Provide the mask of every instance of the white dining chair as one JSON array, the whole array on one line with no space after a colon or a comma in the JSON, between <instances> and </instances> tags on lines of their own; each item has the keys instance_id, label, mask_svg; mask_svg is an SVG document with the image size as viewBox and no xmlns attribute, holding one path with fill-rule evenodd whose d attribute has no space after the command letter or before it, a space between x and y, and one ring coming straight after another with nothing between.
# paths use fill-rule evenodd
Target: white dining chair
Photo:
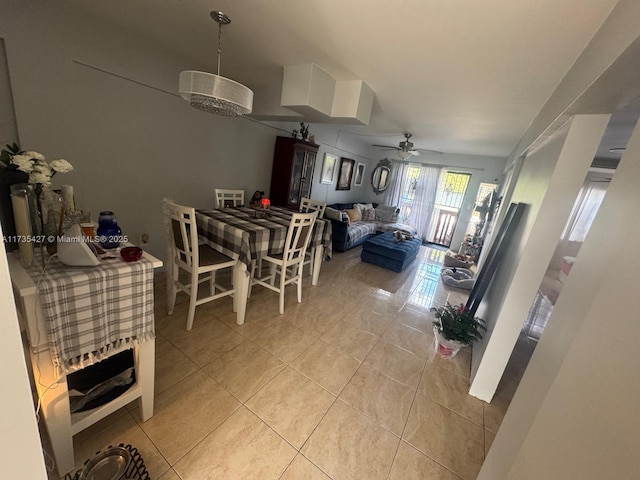
<instances>
[{"instance_id":1,"label":"white dining chair","mask_svg":"<svg viewBox=\"0 0 640 480\"><path fill-rule=\"evenodd\" d=\"M318 211L318 218L322 218L326 209L326 202L319 201L310 199L305 197L302 197L300 205L300 212L307 213L313 211Z\"/></svg>"},{"instance_id":2,"label":"white dining chair","mask_svg":"<svg viewBox=\"0 0 640 480\"><path fill-rule=\"evenodd\" d=\"M240 206L244 206L244 190L223 189L219 189L215 189L216 202L217 208L233 207Z\"/></svg>"},{"instance_id":3,"label":"white dining chair","mask_svg":"<svg viewBox=\"0 0 640 480\"><path fill-rule=\"evenodd\" d=\"M323 218L326 207L326 202L317 201L304 197L302 197L300 205L300 211L305 213L313 211L318 211L318 218ZM309 265L309 270L311 276L314 272L315 248L309 247L305 254L305 258L304 265Z\"/></svg>"},{"instance_id":4,"label":"white dining chair","mask_svg":"<svg viewBox=\"0 0 640 480\"><path fill-rule=\"evenodd\" d=\"M223 286L216 282L216 272L225 269L232 269L231 278L233 279L233 269L236 264L235 260L206 245L199 245L195 209L191 207L182 206L166 200L163 205L163 211L166 216L171 256L167 281L169 285L168 314L172 314L177 292L181 291L190 296L186 330L192 329L196 306L227 296L234 296L236 291L233 285L233 280L231 288ZM209 295L198 299L198 284L209 281ZM181 269L187 273L189 281L184 283L180 278Z\"/></svg>"},{"instance_id":5,"label":"white dining chair","mask_svg":"<svg viewBox=\"0 0 640 480\"><path fill-rule=\"evenodd\" d=\"M314 211L309 213L294 213L287 231L284 250L282 254L276 255L267 255L262 257L263 261L269 264L269 274L261 278L257 270L255 271L252 280L252 285L259 285L279 293L279 313L284 314L284 302L285 286L292 284L297 284L297 299L300 304L302 300L302 274L305 255L318 212ZM276 286L275 280L278 275L280 280Z\"/></svg>"}]
</instances>

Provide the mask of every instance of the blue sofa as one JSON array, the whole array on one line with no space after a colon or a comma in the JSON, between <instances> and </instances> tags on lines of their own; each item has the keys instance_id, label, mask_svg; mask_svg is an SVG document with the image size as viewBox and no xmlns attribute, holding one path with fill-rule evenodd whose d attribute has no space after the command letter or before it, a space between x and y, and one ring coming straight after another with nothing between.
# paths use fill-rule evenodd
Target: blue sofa
<instances>
[{"instance_id":1,"label":"blue sofa","mask_svg":"<svg viewBox=\"0 0 640 480\"><path fill-rule=\"evenodd\" d=\"M332 243L333 251L343 252L348 250L361 244L370 238L379 233L391 230L403 229L415 234L415 229L407 225L401 224L394 221L397 217L398 209L394 207L382 206L379 213L377 210L375 220L349 222L342 219L337 219L325 210L325 218L330 219L332 223ZM331 210L343 212L354 208L355 203L335 203L337 204L327 205L327 209L330 213ZM379 204L372 203L373 208L378 209ZM388 212L392 216L385 216Z\"/></svg>"}]
</instances>

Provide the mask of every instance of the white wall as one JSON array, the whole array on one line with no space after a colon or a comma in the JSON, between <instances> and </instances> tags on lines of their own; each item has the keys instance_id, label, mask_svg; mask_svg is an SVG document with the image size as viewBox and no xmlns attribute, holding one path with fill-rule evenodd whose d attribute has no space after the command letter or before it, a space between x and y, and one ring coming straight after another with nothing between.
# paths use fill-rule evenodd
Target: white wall
<instances>
[{"instance_id":1,"label":"white wall","mask_svg":"<svg viewBox=\"0 0 640 480\"><path fill-rule=\"evenodd\" d=\"M527 370L513 399L478 479L483 480L510 479L514 480L563 479L574 480L626 479L637 478L640 466L637 448L640 443L640 417L638 413L640 350L637 345L640 329L637 313L640 309L640 298L637 293L637 274L640 263L636 255L617 254L616 245L638 245L640 226L635 220L640 199L640 128L636 128L587 237L581 249Z\"/></svg>"},{"instance_id":2,"label":"white wall","mask_svg":"<svg viewBox=\"0 0 640 480\"><path fill-rule=\"evenodd\" d=\"M629 145L608 192L603 205L578 256L570 277L559 299L478 476L478 480L536 480L540 479L597 480L608 478L636 478L640 469L637 452L640 423L637 408L640 397L638 378L638 300L636 274L640 265L637 256L616 257L617 253L623 243L637 245L638 232L637 215L640 158L636 131L633 148ZM566 76L514 150L509 161L513 161L546 130L551 131L570 113L613 112L638 96L638 81L640 3L634 0L621 0Z\"/></svg>"},{"instance_id":3,"label":"white wall","mask_svg":"<svg viewBox=\"0 0 640 480\"><path fill-rule=\"evenodd\" d=\"M0 254L0 324L0 365L3 365L3 387L0 396L0 462L3 478L40 479L47 479L33 403L17 317L7 262L6 254L2 248Z\"/></svg>"},{"instance_id":4,"label":"white wall","mask_svg":"<svg viewBox=\"0 0 640 480\"><path fill-rule=\"evenodd\" d=\"M530 153L524 162L510 202L523 203L527 206L509 250L500 260L500 266L478 310L478 316L486 320L488 331L474 347L470 393L487 402L491 401L523 324L556 246L608 122L609 115L577 116L537 150Z\"/></svg>"}]
</instances>

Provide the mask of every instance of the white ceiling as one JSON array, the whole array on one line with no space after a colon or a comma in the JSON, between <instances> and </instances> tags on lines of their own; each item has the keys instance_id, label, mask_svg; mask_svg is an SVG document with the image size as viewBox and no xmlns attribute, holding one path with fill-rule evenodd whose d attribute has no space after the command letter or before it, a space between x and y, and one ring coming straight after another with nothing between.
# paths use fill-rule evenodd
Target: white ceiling
<instances>
[{"instance_id":1,"label":"white ceiling","mask_svg":"<svg viewBox=\"0 0 640 480\"><path fill-rule=\"evenodd\" d=\"M100 15L105 21L117 23L155 41L159 46L180 53L193 61L193 68L216 72L217 26L208 15L211 10L221 10L231 17L232 23L223 28L222 75L243 83L255 91L255 106L279 100L283 66L316 63L337 80L363 79L376 93L369 127L344 126L341 130L368 136L367 143L397 145L405 131L411 132L416 147L446 152L506 157L617 2L613 0L391 0L67 0L75 7Z\"/></svg>"}]
</instances>

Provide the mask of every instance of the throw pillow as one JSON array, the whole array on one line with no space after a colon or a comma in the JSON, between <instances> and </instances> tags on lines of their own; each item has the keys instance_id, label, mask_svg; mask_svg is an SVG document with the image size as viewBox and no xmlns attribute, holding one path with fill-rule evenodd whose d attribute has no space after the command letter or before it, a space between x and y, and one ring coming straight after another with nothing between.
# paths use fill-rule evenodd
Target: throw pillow
<instances>
[{"instance_id":1,"label":"throw pillow","mask_svg":"<svg viewBox=\"0 0 640 480\"><path fill-rule=\"evenodd\" d=\"M375 216L376 216L374 208L363 208L361 214L362 212L362 221L375 221Z\"/></svg>"},{"instance_id":2,"label":"throw pillow","mask_svg":"<svg viewBox=\"0 0 640 480\"><path fill-rule=\"evenodd\" d=\"M341 211L328 207L325 210L324 217L327 219L331 220L342 221L342 218Z\"/></svg>"},{"instance_id":3,"label":"throw pillow","mask_svg":"<svg viewBox=\"0 0 640 480\"><path fill-rule=\"evenodd\" d=\"M350 222L360 221L362 217L361 216L359 210L356 208L352 208L354 209L349 209L345 210L345 211L349 218Z\"/></svg>"},{"instance_id":4,"label":"throw pillow","mask_svg":"<svg viewBox=\"0 0 640 480\"><path fill-rule=\"evenodd\" d=\"M385 222L389 223L394 221L392 219L397 209L393 206L379 205L375 210L375 220L378 221ZM395 217L397 221L397 214Z\"/></svg>"},{"instance_id":5,"label":"throw pillow","mask_svg":"<svg viewBox=\"0 0 640 480\"><path fill-rule=\"evenodd\" d=\"M357 208L360 212L362 216L362 214L363 210L367 208L373 208L373 205L370 203L365 204L361 203L355 203L353 208Z\"/></svg>"}]
</instances>

